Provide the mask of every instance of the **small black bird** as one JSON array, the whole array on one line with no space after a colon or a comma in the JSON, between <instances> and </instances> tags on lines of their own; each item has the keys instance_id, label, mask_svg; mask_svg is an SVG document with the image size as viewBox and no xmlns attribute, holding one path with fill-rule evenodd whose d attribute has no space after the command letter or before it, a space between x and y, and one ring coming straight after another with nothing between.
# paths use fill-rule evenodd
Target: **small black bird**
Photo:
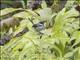
<instances>
[{"instance_id":1,"label":"small black bird","mask_svg":"<svg viewBox=\"0 0 80 60\"><path fill-rule=\"evenodd\" d=\"M35 27L34 28L37 32L41 33L41 31L45 29L44 22L42 22L44 21L40 22L36 24L35 24L31 27Z\"/></svg>"}]
</instances>

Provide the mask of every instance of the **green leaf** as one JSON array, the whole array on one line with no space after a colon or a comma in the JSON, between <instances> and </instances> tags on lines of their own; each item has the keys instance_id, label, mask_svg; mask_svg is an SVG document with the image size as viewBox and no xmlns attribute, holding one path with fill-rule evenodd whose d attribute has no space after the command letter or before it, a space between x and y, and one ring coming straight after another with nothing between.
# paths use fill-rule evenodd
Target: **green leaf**
<instances>
[{"instance_id":1,"label":"green leaf","mask_svg":"<svg viewBox=\"0 0 80 60\"><path fill-rule=\"evenodd\" d=\"M47 8L47 5L45 1L42 1L41 7L44 9L45 8Z\"/></svg>"}]
</instances>

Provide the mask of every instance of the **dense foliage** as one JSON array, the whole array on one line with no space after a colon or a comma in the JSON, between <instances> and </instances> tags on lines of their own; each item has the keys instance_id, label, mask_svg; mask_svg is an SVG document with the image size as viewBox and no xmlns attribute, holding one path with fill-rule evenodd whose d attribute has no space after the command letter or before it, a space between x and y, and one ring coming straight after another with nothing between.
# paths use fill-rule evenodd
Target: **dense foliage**
<instances>
[{"instance_id":1,"label":"dense foliage","mask_svg":"<svg viewBox=\"0 0 80 60\"><path fill-rule=\"evenodd\" d=\"M55 1L48 6L47 4L50 4L43 1L42 2L39 0L41 6L37 7L37 9L33 9L33 7L27 8L9 8L1 9L0 19L1 17L0 24L0 37L1 35L0 43L1 47L0 45L0 59L3 60L80 60L80 8L79 10L80 6L79 1L74 1L76 0L70 1L66 1L66 3L65 3L63 8L62 6L59 10L55 10L59 8L59 7L56 7L56 6L59 6L58 2L61 0L59 0ZM26 5L29 3L25 3L23 3ZM24 2L27 1L25 0L24 0ZM57 8L54 8L54 5L55 7ZM4 19L7 18L9 19ZM77 4L74 4L75 3Z\"/></svg>"}]
</instances>

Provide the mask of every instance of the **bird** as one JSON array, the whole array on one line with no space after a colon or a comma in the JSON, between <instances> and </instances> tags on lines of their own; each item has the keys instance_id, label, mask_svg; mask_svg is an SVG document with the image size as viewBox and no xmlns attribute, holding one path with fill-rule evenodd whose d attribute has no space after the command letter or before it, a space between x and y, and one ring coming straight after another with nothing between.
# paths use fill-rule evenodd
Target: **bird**
<instances>
[{"instance_id":1,"label":"bird","mask_svg":"<svg viewBox=\"0 0 80 60\"><path fill-rule=\"evenodd\" d=\"M41 34L43 34L41 31L45 29L44 22L45 21L40 21L42 22L39 22L35 24L34 23L32 27L35 29L35 30Z\"/></svg>"}]
</instances>

